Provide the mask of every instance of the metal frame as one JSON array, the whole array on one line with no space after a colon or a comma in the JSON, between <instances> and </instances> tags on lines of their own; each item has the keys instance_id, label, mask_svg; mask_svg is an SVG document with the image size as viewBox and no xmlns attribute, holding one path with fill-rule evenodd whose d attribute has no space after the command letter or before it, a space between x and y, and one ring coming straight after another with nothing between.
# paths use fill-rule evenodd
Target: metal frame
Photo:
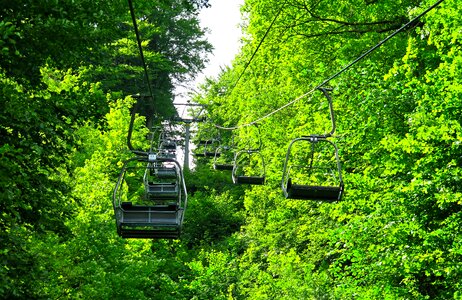
<instances>
[{"instance_id":1,"label":"metal frame","mask_svg":"<svg viewBox=\"0 0 462 300\"><path fill-rule=\"evenodd\" d=\"M125 238L178 238L181 232L184 216L187 206L187 191L183 173L180 164L174 159L159 157L155 154L146 152L147 156L139 156L131 158L125 161L113 193L113 208L115 212L117 231L119 235ZM178 196L175 204L162 205L153 201L153 205L134 205L122 201L121 196L120 189L126 173L129 169L136 166L130 166L133 162L153 164L169 162L174 164L178 171L177 184L179 188ZM132 222L125 222L125 219L130 216Z\"/></svg>"},{"instance_id":2,"label":"metal frame","mask_svg":"<svg viewBox=\"0 0 462 300\"><path fill-rule=\"evenodd\" d=\"M284 164L281 185L284 194L286 198L304 199L313 200L322 200L329 201L340 200L343 194L344 185L342 175L341 165L336 144L326 138L332 137L336 128L334 112L331 95L327 92L332 90L331 89L325 88L318 88L328 100L331 123L331 128L330 132L322 134L315 134L307 136L302 136L291 141L288 148ZM321 186L299 185L293 184L299 193L295 197L291 191L291 180L289 174L290 165L289 164L291 149L294 144L300 142L309 142L311 145L311 155L309 164L307 168L310 169L314 169L313 164L315 149L315 145L320 142L324 142L330 144L334 150L334 154L337 166L337 170L339 186L337 187L327 186Z\"/></svg>"},{"instance_id":3,"label":"metal frame","mask_svg":"<svg viewBox=\"0 0 462 300\"><path fill-rule=\"evenodd\" d=\"M261 150L241 150L236 153L234 157L234 163L232 171L232 178L234 184L247 184L262 185L265 183L266 175L266 167L264 157L260 151ZM252 155L258 155L261 159L262 164L261 165L261 176L249 176L241 175L237 174L239 166L239 157L243 154L247 154L250 162Z\"/></svg>"},{"instance_id":4,"label":"metal frame","mask_svg":"<svg viewBox=\"0 0 462 300\"><path fill-rule=\"evenodd\" d=\"M234 164L234 156L233 154L233 158L229 164L223 163L222 164L218 163L218 158L226 156L225 152L228 153L232 153L232 147L228 146L221 145L216 148L213 164L213 168L216 170L221 170L219 171L228 170L233 170Z\"/></svg>"},{"instance_id":5,"label":"metal frame","mask_svg":"<svg viewBox=\"0 0 462 300\"><path fill-rule=\"evenodd\" d=\"M216 152L217 148L218 148L220 143L220 139L218 138L212 138L214 139L206 140L202 140L196 145L198 146L202 146L203 150L204 151L197 151L193 154L197 157L207 157L209 158L217 156ZM216 145L215 147L212 145Z\"/></svg>"},{"instance_id":6,"label":"metal frame","mask_svg":"<svg viewBox=\"0 0 462 300\"><path fill-rule=\"evenodd\" d=\"M256 148L251 148L250 139L248 139L248 145L247 149L244 149L236 152L234 158L234 163L232 173L232 179L234 184L246 184L261 185L265 184L266 176L266 167L264 157L261 152L262 145L261 134L260 129L257 124L252 124L256 126L258 139ZM239 157L243 155L243 154L247 154L249 157L249 163L252 155L256 155L260 156L262 162L261 169L261 176L249 176L241 175L237 174L239 166Z\"/></svg>"},{"instance_id":7,"label":"metal frame","mask_svg":"<svg viewBox=\"0 0 462 300\"><path fill-rule=\"evenodd\" d=\"M289 183L290 177L289 165L291 150L292 146L296 143L303 142L308 142L312 145L310 161L309 164L308 169L313 169L314 144L321 142L327 143L334 148L334 155L337 167L338 183L339 183L338 190L338 196L334 199L330 199L331 200L340 200L342 196L343 192L343 181L341 168L341 164L338 153L338 147L332 142L324 138L315 137L311 136L312 137L302 137L292 140L289 146L287 151L283 169L282 186L283 193L286 198L291 198L289 189L290 189ZM317 186L299 186L306 189L312 189L318 188L319 190L323 188L327 188L334 187L325 185ZM300 197L295 199L329 200L329 199L324 199L322 197L318 199L307 197Z\"/></svg>"}]
</instances>

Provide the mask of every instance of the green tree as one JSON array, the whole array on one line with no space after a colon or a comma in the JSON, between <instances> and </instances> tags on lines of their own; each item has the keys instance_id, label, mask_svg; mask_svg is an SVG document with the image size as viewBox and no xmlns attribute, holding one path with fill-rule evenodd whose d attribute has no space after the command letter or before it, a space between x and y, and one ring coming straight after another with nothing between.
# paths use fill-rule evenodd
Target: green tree
<instances>
[{"instance_id":1,"label":"green tree","mask_svg":"<svg viewBox=\"0 0 462 300\"><path fill-rule=\"evenodd\" d=\"M446 1L403 34L397 36L351 70L332 81L334 105L337 112L337 135L335 140L340 147L347 193L342 202L329 204L311 203L283 199L278 191L283 160L288 142L298 136L325 132L329 125L326 102L315 92L260 123L267 166L267 187L247 188L244 198L247 219L240 235L244 249L239 258L239 295L244 298L261 299L271 298L372 299L447 299L460 297L459 248L460 181L459 168L461 120L459 113L459 47L460 11L455 1ZM246 43L230 69L224 70L219 80L206 82L203 95L196 100L207 104L213 120L225 125L244 124L268 113L305 93L411 18L433 3L399 2L343 2L287 1L283 4L272 1L247 1L244 10L248 15ZM279 10L281 14L243 75L244 67Z\"/></svg>"},{"instance_id":2,"label":"green tree","mask_svg":"<svg viewBox=\"0 0 462 300\"><path fill-rule=\"evenodd\" d=\"M105 242L115 240L111 219L106 202L118 171L117 161L125 157L119 153L125 146L126 131L112 131L105 144L98 140L118 121L104 116L110 111L110 104L121 95L134 92L131 86L124 89L122 84L99 83L98 80L116 78L110 64L117 65L117 60L111 60L122 55L128 48L132 58L138 58L134 41L119 52L122 41L134 40L127 3L123 1L109 2L81 1L2 1L0 12L0 87L2 91L0 98L0 132L2 139L0 146L0 262L0 298L29 298L97 295L100 288L102 295L113 295L103 285L111 281L81 281L90 269L102 277L107 270L95 266L89 261L102 253L93 249L91 237L84 240L74 239L79 234L86 236L106 221L104 234L98 235L101 250ZM188 67L202 67L198 57L210 46L201 40L202 32L197 26L197 11L206 1L178 2L169 17L183 24L182 31L190 27L191 40L186 39L186 33L176 32L187 41L183 46L199 41L202 47L187 54L195 60ZM90 159L100 160L108 173L89 173L78 168L95 162ZM166 28L143 21L150 40L152 34L167 36ZM162 70L167 77L177 74L187 74L190 70L161 66L153 70ZM160 3L138 2L142 20L146 20L146 13ZM174 57L180 61L170 62L159 53L151 51L147 58L159 56L164 64L182 64L184 57ZM157 90L159 94L164 93L171 103L171 85L164 85ZM80 249L75 243L85 245L82 265L76 255ZM96 182L84 188L80 180L93 176ZM111 150L111 156L98 158L104 145ZM137 77L143 78L138 59L133 62ZM162 49L167 54L166 47L175 47L175 34ZM129 109L124 107L125 119L129 117ZM107 213L103 216L98 215L98 209ZM155 66L160 60L154 60L150 65ZM139 139L144 130L134 135ZM89 139L83 143L82 135ZM133 298L138 292L131 290ZM114 150L110 145L119 145ZM110 239L106 233L113 234ZM88 222L93 226L85 227Z\"/></svg>"}]
</instances>

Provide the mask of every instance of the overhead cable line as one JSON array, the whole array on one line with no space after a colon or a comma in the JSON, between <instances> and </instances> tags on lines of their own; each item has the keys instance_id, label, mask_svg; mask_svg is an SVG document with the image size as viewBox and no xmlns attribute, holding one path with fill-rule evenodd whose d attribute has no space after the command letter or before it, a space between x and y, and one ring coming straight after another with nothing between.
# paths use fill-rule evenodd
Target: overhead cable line
<instances>
[{"instance_id":1,"label":"overhead cable line","mask_svg":"<svg viewBox=\"0 0 462 300\"><path fill-rule=\"evenodd\" d=\"M150 80L144 55L142 47L142 44L138 27L135 14L133 5L132 0L128 0L129 7L132 20L136 37L140 55L141 60L144 71L145 77L148 87L151 98L152 99L154 99Z\"/></svg>"},{"instance_id":2,"label":"overhead cable line","mask_svg":"<svg viewBox=\"0 0 462 300\"><path fill-rule=\"evenodd\" d=\"M230 127L226 127L215 124L213 124L213 126L219 129L226 130L234 130L253 125L273 115L291 105L305 97L311 94L316 90L314 89L313 89L308 92L298 97L290 102L289 102L273 111L249 123L244 124Z\"/></svg>"},{"instance_id":3,"label":"overhead cable line","mask_svg":"<svg viewBox=\"0 0 462 300\"><path fill-rule=\"evenodd\" d=\"M402 26L390 35L371 48L348 64L341 69L337 72L323 81L315 87L308 92L301 95L295 99L278 108L263 116L249 123L247 123L230 127L226 127L215 124L213 124L215 127L224 130L234 130L253 125L269 117L291 105L306 97L311 94L318 89L322 87L340 75L345 72L354 65L363 59L368 55L376 50L380 47L386 42L393 37L408 27L412 25L423 16L443 2L445 0L439 0L425 10L417 16Z\"/></svg>"},{"instance_id":4,"label":"overhead cable line","mask_svg":"<svg viewBox=\"0 0 462 300\"><path fill-rule=\"evenodd\" d=\"M271 23L267 29L264 35L257 46L253 53L251 57L244 67L244 69L240 74L237 80L231 89L231 92L237 86L241 78L246 71L248 67L252 61L268 34L272 28L272 27L276 21L283 9L285 3L283 3L276 14Z\"/></svg>"}]
</instances>

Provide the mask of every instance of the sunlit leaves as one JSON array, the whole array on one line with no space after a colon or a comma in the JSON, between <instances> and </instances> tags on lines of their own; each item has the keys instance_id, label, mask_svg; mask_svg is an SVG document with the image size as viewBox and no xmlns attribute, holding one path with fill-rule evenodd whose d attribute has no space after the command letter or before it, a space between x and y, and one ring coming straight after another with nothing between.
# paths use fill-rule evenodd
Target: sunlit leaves
<instances>
[{"instance_id":1,"label":"sunlit leaves","mask_svg":"<svg viewBox=\"0 0 462 300\"><path fill-rule=\"evenodd\" d=\"M247 189L244 202L248 217L242 233L242 240L247 242L245 250L239 260L243 272L241 293L252 298L291 298L388 299L412 298L423 299L446 299L460 296L460 258L461 170L461 98L460 17L460 7L453 1L447 1L430 13L405 35L397 35L385 46L330 83L334 87L333 96L337 117L336 141L339 145L346 187L344 201L337 204L321 204L282 200L280 194L272 193L280 183L282 163L289 140L299 136L325 132L330 125L322 99L315 96L298 102L261 122L263 151L267 160L267 186ZM424 6L412 1L390 3L373 1L360 3L287 1L280 20L267 38L238 85L230 89L256 45L262 37L278 6L272 1L247 1L244 11L249 13L246 42L232 69L226 70L216 82L209 84L209 91L200 102L220 104L209 108L209 113L226 125L242 124L257 119L304 93L375 43L383 36L432 3L427 0ZM309 177L298 174L299 181ZM304 159L293 157L298 164Z\"/></svg>"}]
</instances>

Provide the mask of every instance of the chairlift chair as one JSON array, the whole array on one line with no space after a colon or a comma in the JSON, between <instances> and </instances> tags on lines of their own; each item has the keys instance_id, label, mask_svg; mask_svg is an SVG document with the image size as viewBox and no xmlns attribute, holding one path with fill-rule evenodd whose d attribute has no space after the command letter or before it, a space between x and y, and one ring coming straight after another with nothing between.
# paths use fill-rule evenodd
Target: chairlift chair
<instances>
[{"instance_id":1,"label":"chairlift chair","mask_svg":"<svg viewBox=\"0 0 462 300\"><path fill-rule=\"evenodd\" d=\"M180 164L174 159L159 157L153 153L145 156L138 156L125 161L113 193L113 206L115 211L117 231L119 235L124 238L148 238L152 239L161 238L165 238L174 239L179 237L182 227L184 214L187 204L187 192ZM162 181L157 182L158 185L148 186L147 194L141 196L136 194L131 190L129 185L133 183L127 181L128 174L137 174L144 170L144 176L151 171L146 172L146 165L163 168L166 164L174 165L177 173L177 179L166 182ZM137 180L138 185L142 185L145 179L141 177ZM172 186L178 188L172 190Z\"/></svg>"},{"instance_id":2,"label":"chairlift chair","mask_svg":"<svg viewBox=\"0 0 462 300\"><path fill-rule=\"evenodd\" d=\"M213 163L213 167L215 170L224 171L232 171L234 166L235 144L235 138L233 134L231 138L230 144L226 145L220 144L216 149L214 158Z\"/></svg>"},{"instance_id":3,"label":"chairlift chair","mask_svg":"<svg viewBox=\"0 0 462 300\"><path fill-rule=\"evenodd\" d=\"M154 171L153 174L154 175L161 179L173 179L177 178L178 174L176 167L168 166L166 166L162 164L163 165L157 166L153 166L152 170Z\"/></svg>"},{"instance_id":4,"label":"chairlift chair","mask_svg":"<svg viewBox=\"0 0 462 300\"><path fill-rule=\"evenodd\" d=\"M180 173L176 165L166 161L159 161L155 163L148 163L143 179L145 186L145 190L146 198L157 204L170 204L175 203L181 192L180 187L178 183L181 182Z\"/></svg>"},{"instance_id":5,"label":"chairlift chair","mask_svg":"<svg viewBox=\"0 0 462 300\"><path fill-rule=\"evenodd\" d=\"M176 150L177 146L176 142L170 139L164 139L166 140L162 140L160 145L159 147L160 149L171 150Z\"/></svg>"},{"instance_id":6,"label":"chairlift chair","mask_svg":"<svg viewBox=\"0 0 462 300\"><path fill-rule=\"evenodd\" d=\"M321 138L314 136L307 136L294 139L290 144L286 156L283 172L282 189L285 197L292 199L317 200L331 202L341 200L344 188L341 170L341 166L338 154L338 147L333 143L325 138ZM297 165L292 162L291 150L294 144L301 144L306 143L310 145L309 161L303 166ZM318 159L319 163L315 160L316 149L322 143L333 149L334 164ZM293 178L296 174L291 174L299 171L299 178L306 178L310 176L317 175L323 179L322 183L318 182L315 184L302 184L293 182L297 180Z\"/></svg>"},{"instance_id":7,"label":"chairlift chair","mask_svg":"<svg viewBox=\"0 0 462 300\"><path fill-rule=\"evenodd\" d=\"M220 145L216 150L214 159L213 166L215 170L224 171L229 170L227 171L232 171L234 166L234 155L231 147L230 146L226 146Z\"/></svg>"},{"instance_id":8,"label":"chairlift chair","mask_svg":"<svg viewBox=\"0 0 462 300\"><path fill-rule=\"evenodd\" d=\"M264 185L266 176L265 173L265 165L264 158L260 151L261 150L241 150L236 153L234 159L234 163L232 173L232 178L234 183L238 184ZM253 166L250 165L252 158L256 158L260 160L259 165ZM252 171L259 171L254 173L259 175L250 175L246 169L252 169Z\"/></svg>"},{"instance_id":9,"label":"chairlift chair","mask_svg":"<svg viewBox=\"0 0 462 300\"><path fill-rule=\"evenodd\" d=\"M327 139L335 133L335 117L331 98L328 92L332 89L323 88L319 88L328 101L332 128L330 132L318 135L302 136L291 141L288 148L284 164L282 182L282 189L286 198L294 199L317 200L325 201L329 202L341 200L344 189L344 185L342 177L341 165L338 154L338 149L335 143ZM302 166L297 165L293 163L293 158L290 152L294 144L308 143L310 146L310 153L308 163ZM322 176L326 179L323 183L307 184L294 183L298 178L310 176L314 174L318 174ZM326 156L326 154L318 150L322 143L333 150L333 157L326 157L319 159L315 157L316 153ZM304 170L296 180L290 173L295 169ZM334 159L334 167L330 164L326 164L326 160ZM330 177L325 176L327 171L330 175Z\"/></svg>"},{"instance_id":10,"label":"chairlift chair","mask_svg":"<svg viewBox=\"0 0 462 300\"><path fill-rule=\"evenodd\" d=\"M265 175L266 169L264 158L261 152L262 145L260 129L256 123L255 125L256 133L257 138L248 138L246 148L236 152L233 162L232 179L235 184L241 184L262 185L265 183L266 173Z\"/></svg>"},{"instance_id":11,"label":"chairlift chair","mask_svg":"<svg viewBox=\"0 0 462 300\"><path fill-rule=\"evenodd\" d=\"M159 135L158 146L157 148L160 150L164 150L170 152L175 152L177 147L177 145L176 141L170 132L166 131L164 127Z\"/></svg>"},{"instance_id":12,"label":"chairlift chair","mask_svg":"<svg viewBox=\"0 0 462 300\"><path fill-rule=\"evenodd\" d=\"M208 158L215 157L216 155L216 150L219 146L219 139L212 139L208 140L200 140L196 146L200 149L195 151L194 155L197 157L204 157ZM217 154L220 155L220 153Z\"/></svg>"},{"instance_id":13,"label":"chairlift chair","mask_svg":"<svg viewBox=\"0 0 462 300\"><path fill-rule=\"evenodd\" d=\"M169 138L165 138L161 135L159 140L157 149L157 153L159 157L175 159L176 157L176 151L177 145L175 141ZM154 149L151 148L151 151L154 152Z\"/></svg>"}]
</instances>

